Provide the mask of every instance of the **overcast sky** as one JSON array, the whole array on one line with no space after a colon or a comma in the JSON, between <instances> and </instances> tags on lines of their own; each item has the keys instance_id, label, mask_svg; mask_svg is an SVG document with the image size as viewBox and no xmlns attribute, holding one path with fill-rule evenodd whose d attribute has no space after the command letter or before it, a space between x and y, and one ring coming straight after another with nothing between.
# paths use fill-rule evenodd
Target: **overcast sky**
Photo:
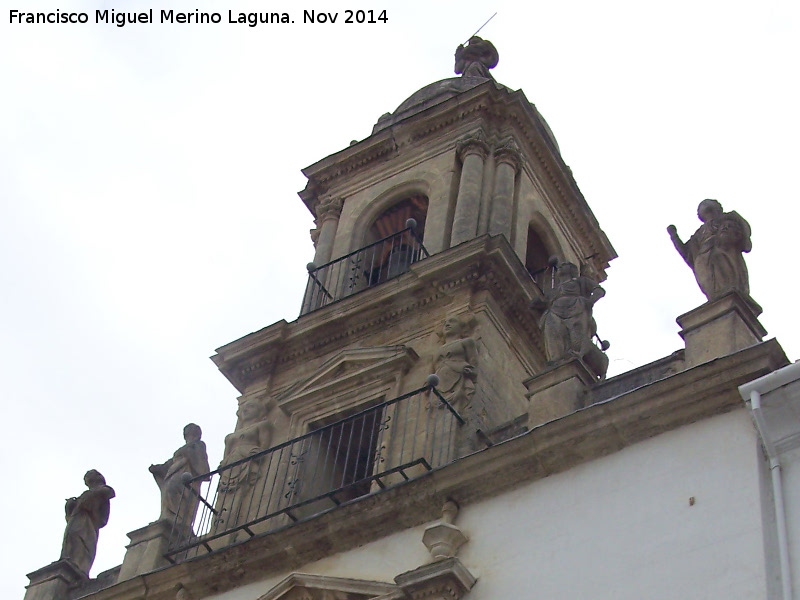
<instances>
[{"instance_id":1,"label":"overcast sky","mask_svg":"<svg viewBox=\"0 0 800 600\"><path fill-rule=\"evenodd\" d=\"M753 252L747 256L753 297L765 308L761 322L782 344L790 360L800 357L796 259L800 208L798 185L800 10L795 0L661 2L584 0L538 3L403 0L366 3L137 0L56 2L5 0L0 23L0 366L4 419L0 453L6 484L0 598L22 598L27 573L58 559L64 526L63 499L82 493L84 471L97 467L116 490L108 526L102 530L93 575L122 562L128 533L158 518L160 496L147 466L167 459L182 442L181 427L192 420L203 428L212 467L221 459L223 437L234 428L237 393L208 358L216 348L281 319L296 319L313 250L309 235L313 220L296 194L306 184L300 169L369 135L376 120L425 84L453 75L453 51L497 10L498 14L481 33L500 50L496 80L525 92L549 123L581 189L620 257L610 265L606 296L595 308L601 336L611 341L612 375L681 349L675 318L705 301L690 272L672 246L665 229L673 222L685 240L697 227L696 205L707 196L740 213L752 226ZM94 10L219 10L224 22L218 25L95 25ZM91 19L86 25L9 25L9 10L86 11ZM226 24L227 14L264 9L289 11L295 24L249 26ZM389 23L344 24L346 8L386 9ZM303 8L341 13L335 24L302 24Z\"/></svg>"}]
</instances>

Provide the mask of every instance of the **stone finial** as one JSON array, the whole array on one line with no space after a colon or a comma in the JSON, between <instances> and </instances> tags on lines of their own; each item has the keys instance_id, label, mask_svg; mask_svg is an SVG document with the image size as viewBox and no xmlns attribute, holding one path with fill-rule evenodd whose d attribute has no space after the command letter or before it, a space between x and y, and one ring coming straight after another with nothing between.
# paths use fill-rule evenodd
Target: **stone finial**
<instances>
[{"instance_id":1,"label":"stone finial","mask_svg":"<svg viewBox=\"0 0 800 600\"><path fill-rule=\"evenodd\" d=\"M116 496L114 490L106 484L105 477L94 469L87 472L84 477L84 481L88 489L79 496L67 499L65 507L65 513L67 524L64 535L61 555L61 559L70 561L76 568L88 577L88 575L96 555L99 530L107 524L110 513L110 500Z\"/></svg>"},{"instance_id":2,"label":"stone finial","mask_svg":"<svg viewBox=\"0 0 800 600\"><path fill-rule=\"evenodd\" d=\"M499 59L499 54L492 43L477 36L471 37L466 46L459 45L455 53L455 73L467 77L475 77L487 79L494 79L488 70L497 66Z\"/></svg>"},{"instance_id":3,"label":"stone finial","mask_svg":"<svg viewBox=\"0 0 800 600\"><path fill-rule=\"evenodd\" d=\"M442 519L425 529L422 540L435 561L455 557L460 547L469 540L458 527L453 524L458 512L458 505L449 499L442 507Z\"/></svg>"},{"instance_id":4,"label":"stone finial","mask_svg":"<svg viewBox=\"0 0 800 600\"><path fill-rule=\"evenodd\" d=\"M749 279L743 253L750 252L752 245L750 238L751 230L747 221L734 211L726 213L717 200L706 199L699 204L697 214L702 224L686 243L681 240L674 225L669 225L667 230L676 249L687 264L693 271L699 287L709 301L718 299L732 291L739 292L744 298L749 299ZM754 301L752 308L757 309Z\"/></svg>"}]
</instances>

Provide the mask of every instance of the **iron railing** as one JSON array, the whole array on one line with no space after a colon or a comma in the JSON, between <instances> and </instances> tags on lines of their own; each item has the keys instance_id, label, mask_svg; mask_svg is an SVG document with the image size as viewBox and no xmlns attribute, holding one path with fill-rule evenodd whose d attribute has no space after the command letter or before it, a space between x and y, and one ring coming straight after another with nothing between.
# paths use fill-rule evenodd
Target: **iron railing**
<instances>
[{"instance_id":1,"label":"iron railing","mask_svg":"<svg viewBox=\"0 0 800 600\"><path fill-rule=\"evenodd\" d=\"M308 268L309 276L303 302L301 315L319 309L326 305L383 282L394 278L408 271L410 265L429 256L412 225L401 231L382 239L356 251L321 266L310 263Z\"/></svg>"},{"instance_id":2,"label":"iron railing","mask_svg":"<svg viewBox=\"0 0 800 600\"><path fill-rule=\"evenodd\" d=\"M202 553L215 551L258 534L269 532L315 515L357 498L409 480L454 460L464 447L466 432L464 419L435 388L427 386L392 400L379 403L338 421L200 476L184 481L183 497L171 531L167 560L178 562Z\"/></svg>"}]
</instances>

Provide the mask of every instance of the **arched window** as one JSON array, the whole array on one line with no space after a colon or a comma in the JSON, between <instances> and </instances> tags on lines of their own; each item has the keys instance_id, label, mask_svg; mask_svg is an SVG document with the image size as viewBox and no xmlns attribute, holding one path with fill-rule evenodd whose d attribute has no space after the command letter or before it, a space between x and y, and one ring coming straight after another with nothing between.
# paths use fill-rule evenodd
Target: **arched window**
<instances>
[{"instance_id":1,"label":"arched window","mask_svg":"<svg viewBox=\"0 0 800 600\"><path fill-rule=\"evenodd\" d=\"M412 217L417 223L415 232L419 238L423 239L428 203L428 198L420 193L401 200L390 207L378 216L369 228L367 243L375 242L405 229L407 220Z\"/></svg>"},{"instance_id":2,"label":"arched window","mask_svg":"<svg viewBox=\"0 0 800 600\"><path fill-rule=\"evenodd\" d=\"M549 264L549 260L552 255L533 225L528 225L527 242L525 264L526 269L531 275L542 291L551 287L551 268Z\"/></svg>"},{"instance_id":3,"label":"arched window","mask_svg":"<svg viewBox=\"0 0 800 600\"><path fill-rule=\"evenodd\" d=\"M428 198L420 193L403 199L389 207L376 218L368 229L367 238L368 244L374 244L367 285L373 285L393 278L407 271L410 265L423 257L422 241L424 232L428 203ZM405 231L409 218L416 222L412 232L399 233Z\"/></svg>"}]
</instances>

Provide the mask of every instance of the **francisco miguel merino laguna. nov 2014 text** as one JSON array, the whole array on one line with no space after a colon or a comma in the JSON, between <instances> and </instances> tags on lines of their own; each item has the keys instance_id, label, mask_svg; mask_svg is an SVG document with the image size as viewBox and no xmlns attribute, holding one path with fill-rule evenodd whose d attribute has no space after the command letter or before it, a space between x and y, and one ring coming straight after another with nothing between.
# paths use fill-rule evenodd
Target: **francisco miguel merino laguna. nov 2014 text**
<instances>
[{"instance_id":1,"label":"francisco miguel merino laguna. nov 2014 text","mask_svg":"<svg viewBox=\"0 0 800 600\"><path fill-rule=\"evenodd\" d=\"M233 24L245 24L252 27L262 24L296 23L287 12L239 12L232 10L227 11L227 21L223 21L222 14L215 12L202 12L198 10L191 12L184 12L161 9L158 15L159 23L182 24L218 24L223 22ZM341 13L310 10L304 10L302 23L311 24L334 24L338 23L353 24L387 23L388 19L386 10L346 10ZM27 12L11 9L9 13L9 23L30 24L84 24L89 22L89 12L65 12L58 9L52 12ZM139 12L119 12L111 10L95 10L94 23L114 24L119 28L129 24L147 24L156 22L153 9Z\"/></svg>"}]
</instances>

